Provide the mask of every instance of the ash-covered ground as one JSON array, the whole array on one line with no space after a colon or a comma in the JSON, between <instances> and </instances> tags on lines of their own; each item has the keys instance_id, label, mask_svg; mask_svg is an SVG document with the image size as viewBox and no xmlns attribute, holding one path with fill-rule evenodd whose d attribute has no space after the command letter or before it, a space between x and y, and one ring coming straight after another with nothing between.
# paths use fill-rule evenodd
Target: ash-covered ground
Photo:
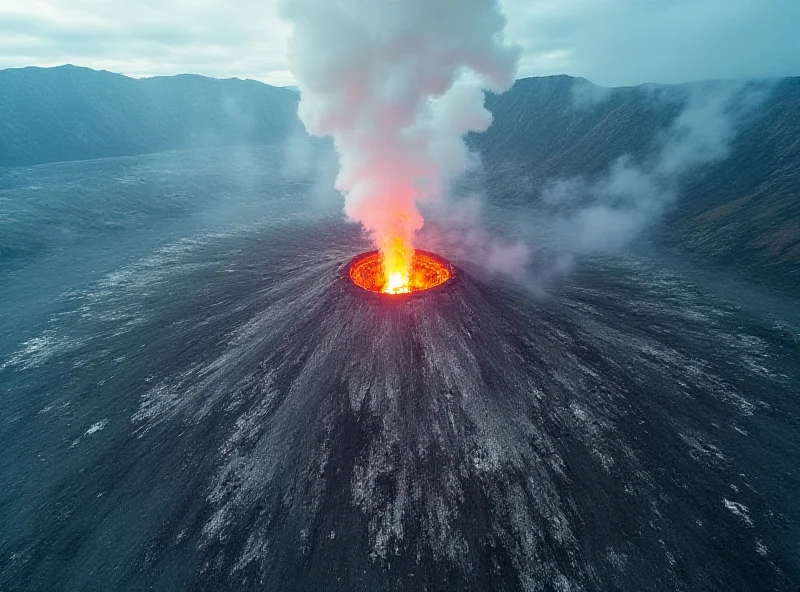
<instances>
[{"instance_id":1,"label":"ash-covered ground","mask_svg":"<svg viewBox=\"0 0 800 592\"><path fill-rule=\"evenodd\" d=\"M278 154L266 151L219 166L220 153L199 152L3 170L0 198L6 206L0 298L0 471L0 590L795 590L800 580L800 399L800 329L797 301L647 251L576 257L572 268L554 279L533 262L525 283L492 274L458 251L440 252L460 268L456 279L438 292L400 299L377 297L354 288L343 272L350 257L370 248L355 226L341 221L340 204L313 202L309 183L273 174L259 164ZM485 220L500 229L509 215L487 206ZM421 241L440 245L435 223ZM530 278L551 277L532 291ZM127 201L103 201L127 192Z\"/></svg>"}]
</instances>

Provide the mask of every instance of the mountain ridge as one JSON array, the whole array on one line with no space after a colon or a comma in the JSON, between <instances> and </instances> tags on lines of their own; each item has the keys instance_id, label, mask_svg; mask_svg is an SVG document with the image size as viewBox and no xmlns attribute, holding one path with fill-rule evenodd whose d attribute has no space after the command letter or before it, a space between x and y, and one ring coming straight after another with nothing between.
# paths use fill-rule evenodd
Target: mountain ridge
<instances>
[{"instance_id":1,"label":"mountain ridge","mask_svg":"<svg viewBox=\"0 0 800 592\"><path fill-rule=\"evenodd\" d=\"M27 68L0 70L0 166L21 166L63 161L134 155L184 148L270 142L281 139L300 126L295 116L298 97L295 93L252 80L232 79L224 80L196 75L134 79L120 74L68 65L55 68Z\"/></svg>"}]
</instances>

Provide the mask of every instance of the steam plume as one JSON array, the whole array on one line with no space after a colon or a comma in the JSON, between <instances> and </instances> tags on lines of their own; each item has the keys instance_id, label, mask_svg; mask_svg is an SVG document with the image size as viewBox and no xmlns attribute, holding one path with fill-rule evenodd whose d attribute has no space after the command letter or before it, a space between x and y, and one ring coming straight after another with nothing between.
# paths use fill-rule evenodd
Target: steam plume
<instances>
[{"instance_id":1,"label":"steam plume","mask_svg":"<svg viewBox=\"0 0 800 592\"><path fill-rule=\"evenodd\" d=\"M719 162L728 157L737 133L745 120L766 98L772 86L769 82L717 82L695 87L686 98L683 110L657 140L657 149L651 158L637 164L628 153L617 159L606 174L594 181L579 177L557 179L547 185L541 193L544 205L567 208L568 213L555 222L561 233L578 249L587 251L615 249L623 246L660 218L668 206L679 197L683 183L703 167ZM585 107L585 102L575 106Z\"/></svg>"},{"instance_id":2,"label":"steam plume","mask_svg":"<svg viewBox=\"0 0 800 592\"><path fill-rule=\"evenodd\" d=\"M299 115L310 134L333 137L341 161L336 188L344 194L346 215L364 225L384 257L384 270L408 274L415 232L424 224L416 202L437 199L450 179L465 171L471 161L462 137L469 131L483 132L491 123L491 115L484 107L483 89L502 92L512 85L520 50L503 39L505 20L496 0L285 0L281 6L282 17L293 25L287 54L301 91Z\"/></svg>"}]
</instances>

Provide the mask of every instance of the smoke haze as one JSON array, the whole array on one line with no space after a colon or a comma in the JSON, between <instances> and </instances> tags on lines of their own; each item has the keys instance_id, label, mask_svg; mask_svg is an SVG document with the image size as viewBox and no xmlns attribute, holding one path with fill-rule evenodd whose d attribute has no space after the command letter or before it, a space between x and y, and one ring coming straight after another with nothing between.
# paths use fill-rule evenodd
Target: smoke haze
<instances>
[{"instance_id":1,"label":"smoke haze","mask_svg":"<svg viewBox=\"0 0 800 592\"><path fill-rule=\"evenodd\" d=\"M655 228L678 199L690 200L694 197L686 188L696 176L704 174L705 169L728 158L740 131L772 91L771 82L714 82L674 88L665 93L653 93L649 100L657 102L659 110L671 110L675 114L661 131L648 129L645 150L635 150L610 160L607 169L600 174L543 178L539 190L523 173L511 166L501 176L523 203L507 202L492 188L485 196L480 181L461 195L450 195L447 203L426 211L440 224L434 236L423 232L423 247L447 253L460 262L469 262L490 275L500 275L536 293L571 270L576 255L618 250ZM616 90L597 87L581 79L575 79L569 96L568 110L585 113L612 99ZM492 159L487 166L501 167L506 164Z\"/></svg>"},{"instance_id":2,"label":"smoke haze","mask_svg":"<svg viewBox=\"0 0 800 592\"><path fill-rule=\"evenodd\" d=\"M679 195L682 183L693 173L698 173L703 166L711 165L727 158L738 130L744 120L768 96L769 84L718 82L693 89L689 94L680 113L654 143L656 148L650 157L638 160L627 154L619 157L600 179L590 181L582 177L556 179L547 184L541 195L543 204L557 213L554 223L559 235L575 250L584 251L615 249L623 246L659 219L666 209ZM590 101L583 101L578 108L585 108Z\"/></svg>"}]
</instances>

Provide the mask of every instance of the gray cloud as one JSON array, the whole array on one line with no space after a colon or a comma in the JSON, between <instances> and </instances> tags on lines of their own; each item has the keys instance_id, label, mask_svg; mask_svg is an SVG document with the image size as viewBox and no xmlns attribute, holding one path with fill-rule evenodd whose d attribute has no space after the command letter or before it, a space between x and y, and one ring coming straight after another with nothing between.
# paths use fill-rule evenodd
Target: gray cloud
<instances>
[{"instance_id":1,"label":"gray cloud","mask_svg":"<svg viewBox=\"0 0 800 592\"><path fill-rule=\"evenodd\" d=\"M583 77L604 86L711 79L800 75L800 37L795 30L800 18L800 1L788 0L502 0L509 20L507 34L524 48L519 75L524 76L564 73ZM276 0L233 0L229 2L200 2L181 0L126 2L119 0L42 0L38 2L0 2L0 67L73 63L138 76L190 72L222 77L249 77L276 84L292 84L292 77L284 52L289 28L278 17Z\"/></svg>"},{"instance_id":2,"label":"gray cloud","mask_svg":"<svg viewBox=\"0 0 800 592\"><path fill-rule=\"evenodd\" d=\"M0 3L0 67L17 67L29 65L49 66L70 63L119 72L134 76L144 76L193 72L212 76L254 78L275 84L290 84L293 80L284 54L288 27L277 16L274 0L200 3L183 0L147 1L131 3L114 0L44 0L36 3Z\"/></svg>"},{"instance_id":3,"label":"gray cloud","mask_svg":"<svg viewBox=\"0 0 800 592\"><path fill-rule=\"evenodd\" d=\"M800 75L800 36L796 32L800 17L800 3L795 0L547 0L518 1L507 0L504 4L509 18L509 36L523 44L525 51L520 70L522 76L565 73L586 78L603 86L633 85L648 82L669 83L708 79L736 79L793 75Z\"/></svg>"}]
</instances>

